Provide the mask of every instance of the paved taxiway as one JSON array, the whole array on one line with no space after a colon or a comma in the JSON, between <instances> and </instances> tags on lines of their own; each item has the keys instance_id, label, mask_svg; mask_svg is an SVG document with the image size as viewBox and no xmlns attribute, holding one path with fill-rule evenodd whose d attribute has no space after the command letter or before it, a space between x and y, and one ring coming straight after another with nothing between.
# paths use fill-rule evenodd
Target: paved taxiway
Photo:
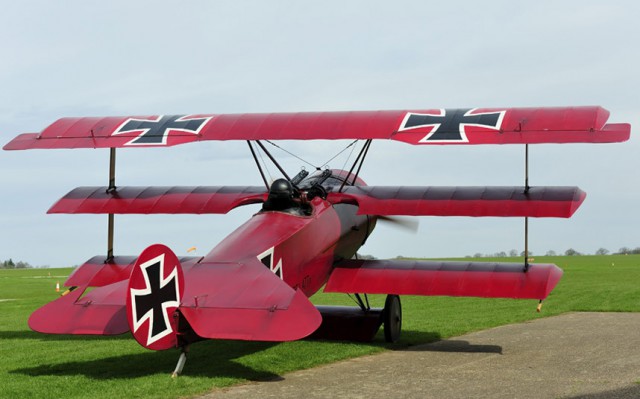
<instances>
[{"instance_id":1,"label":"paved taxiway","mask_svg":"<svg viewBox=\"0 0 640 399\"><path fill-rule=\"evenodd\" d=\"M518 324L503 326L437 342L350 360L316 368L291 373L276 381L256 382L213 391L201 399L261 398L471 398L562 398L615 399L640 398L640 313L571 313Z\"/></svg>"}]
</instances>

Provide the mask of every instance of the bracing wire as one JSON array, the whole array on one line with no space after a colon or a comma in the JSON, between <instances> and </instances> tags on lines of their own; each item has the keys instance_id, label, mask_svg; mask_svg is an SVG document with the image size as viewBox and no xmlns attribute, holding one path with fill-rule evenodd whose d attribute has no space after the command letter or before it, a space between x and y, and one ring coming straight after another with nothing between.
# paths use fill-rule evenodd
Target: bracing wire
<instances>
[{"instance_id":1,"label":"bracing wire","mask_svg":"<svg viewBox=\"0 0 640 399\"><path fill-rule=\"evenodd\" d=\"M287 150L268 140L264 140L268 143L286 153L307 164L316 169L320 169L320 168L305 160L291 152Z\"/></svg>"},{"instance_id":2,"label":"bracing wire","mask_svg":"<svg viewBox=\"0 0 640 399\"><path fill-rule=\"evenodd\" d=\"M299 160L317 170L320 170L342 154L351 147L351 151L343 167L344 168L348 162L352 155L355 148L355 144L359 141L358 140L354 140L346 146L325 162L320 165L322 166L317 166L295 154L291 152L271 141L265 140L266 142L293 157Z\"/></svg>"},{"instance_id":3,"label":"bracing wire","mask_svg":"<svg viewBox=\"0 0 640 399\"><path fill-rule=\"evenodd\" d=\"M257 151L258 155L266 171L269 176L270 181L274 181L273 177L268 167L268 165L264 160L261 151Z\"/></svg>"},{"instance_id":4,"label":"bracing wire","mask_svg":"<svg viewBox=\"0 0 640 399\"><path fill-rule=\"evenodd\" d=\"M349 146L345 147L342 151L332 158L333 159L335 158L350 147L351 147L351 151L345 161L342 168L340 169L345 170L347 165L347 164L351 158L356 147L355 146L358 140L354 140ZM328 164L329 160L327 163Z\"/></svg>"},{"instance_id":5,"label":"bracing wire","mask_svg":"<svg viewBox=\"0 0 640 399\"><path fill-rule=\"evenodd\" d=\"M352 148L350 153L345 162L342 169L344 169L353 152L355 148L355 144L356 144L358 140L355 140L352 142L340 151L330 159L323 164L322 166L328 166L329 163L339 156L349 148L351 147Z\"/></svg>"}]
</instances>

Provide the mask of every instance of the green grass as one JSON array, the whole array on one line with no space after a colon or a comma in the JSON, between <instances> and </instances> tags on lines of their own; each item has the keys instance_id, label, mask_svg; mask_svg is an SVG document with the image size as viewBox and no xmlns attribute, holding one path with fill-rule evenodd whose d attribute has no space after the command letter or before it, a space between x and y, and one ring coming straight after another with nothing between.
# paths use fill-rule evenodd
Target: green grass
<instances>
[{"instance_id":1,"label":"green grass","mask_svg":"<svg viewBox=\"0 0 640 399\"><path fill-rule=\"evenodd\" d=\"M571 311L640 311L640 256L619 256L536 257L535 262L552 262L564 269L565 274L556 289L545 302L542 313L535 313L537 301L436 297L403 297L403 336L399 344L387 346L379 333L374 342L369 344L314 341L299 341L279 344L230 341L206 341L193 345L183 376L177 379L168 377L178 358L178 351L151 352L142 348L127 334L112 338L44 335L32 332L27 327L28 316L33 310L56 297L55 281L63 282L70 269L0 270L0 299L14 299L0 302L0 398L27 397L104 398L111 397L156 398L186 397L204 393L216 386L226 386L249 380L263 380L277 378L284 373L379 351L434 341L469 332ZM319 304L352 304L346 295L318 294L312 300ZM373 306L382 306L383 297L372 297Z\"/></svg>"}]
</instances>

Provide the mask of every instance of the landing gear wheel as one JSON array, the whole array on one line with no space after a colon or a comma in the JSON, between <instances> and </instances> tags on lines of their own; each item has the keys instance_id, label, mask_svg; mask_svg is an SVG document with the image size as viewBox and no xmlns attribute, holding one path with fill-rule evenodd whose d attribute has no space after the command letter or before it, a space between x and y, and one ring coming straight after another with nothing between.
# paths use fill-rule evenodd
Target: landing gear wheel
<instances>
[{"instance_id":1,"label":"landing gear wheel","mask_svg":"<svg viewBox=\"0 0 640 399\"><path fill-rule=\"evenodd\" d=\"M383 312L383 317L385 340L386 342L393 343L397 342L400 338L402 321L402 312L400 298L396 295L387 295Z\"/></svg>"}]
</instances>

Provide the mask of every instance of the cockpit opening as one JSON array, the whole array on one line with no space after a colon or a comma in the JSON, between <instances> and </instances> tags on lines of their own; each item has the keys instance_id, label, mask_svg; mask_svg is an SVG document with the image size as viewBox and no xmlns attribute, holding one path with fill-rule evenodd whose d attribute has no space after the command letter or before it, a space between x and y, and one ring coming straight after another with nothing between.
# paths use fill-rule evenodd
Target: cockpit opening
<instances>
[{"instance_id":1,"label":"cockpit opening","mask_svg":"<svg viewBox=\"0 0 640 399\"><path fill-rule=\"evenodd\" d=\"M300 193L288 180L282 178L274 181L271 185L267 199L263 204L262 211L275 211L287 213L300 216L307 216L311 215L312 211L311 205L302 200Z\"/></svg>"}]
</instances>

